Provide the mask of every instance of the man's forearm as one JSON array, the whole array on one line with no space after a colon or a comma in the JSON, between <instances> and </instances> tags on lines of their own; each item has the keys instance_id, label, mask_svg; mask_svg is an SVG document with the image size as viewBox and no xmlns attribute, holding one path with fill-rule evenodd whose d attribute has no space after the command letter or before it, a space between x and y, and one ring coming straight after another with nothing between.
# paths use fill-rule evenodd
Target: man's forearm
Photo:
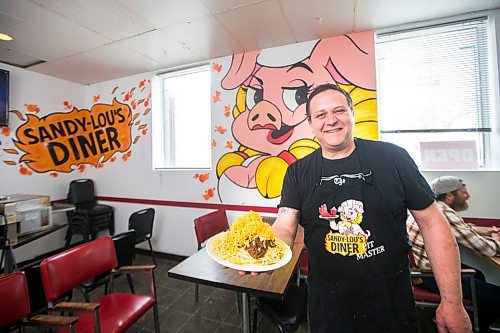
<instances>
[{"instance_id":1,"label":"man's forearm","mask_svg":"<svg viewBox=\"0 0 500 333\"><path fill-rule=\"evenodd\" d=\"M434 275L440 291L442 302L457 304L461 304L462 300L462 296L460 274L460 258L457 244L453 235L448 226L437 224L426 231L422 230L426 251L429 257Z\"/></svg>"},{"instance_id":2,"label":"man's forearm","mask_svg":"<svg viewBox=\"0 0 500 333\"><path fill-rule=\"evenodd\" d=\"M278 216L273 224L272 228L275 233L276 237L283 241L291 247L293 247L294 242L297 230L300 213L298 210L286 207L280 207L278 211Z\"/></svg>"},{"instance_id":3,"label":"man's forearm","mask_svg":"<svg viewBox=\"0 0 500 333\"><path fill-rule=\"evenodd\" d=\"M424 239L425 249L429 257L435 278L440 290L442 301L449 303L461 304L462 296L460 274L460 258L457 244L448 222L437 206L434 204L422 211L412 212L418 223Z\"/></svg>"}]
</instances>

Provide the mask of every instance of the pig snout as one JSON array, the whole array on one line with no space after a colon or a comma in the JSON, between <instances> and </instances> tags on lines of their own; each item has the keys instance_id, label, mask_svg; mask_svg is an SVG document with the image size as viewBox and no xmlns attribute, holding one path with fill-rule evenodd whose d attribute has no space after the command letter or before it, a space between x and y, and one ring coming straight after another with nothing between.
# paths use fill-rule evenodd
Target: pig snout
<instances>
[{"instance_id":1,"label":"pig snout","mask_svg":"<svg viewBox=\"0 0 500 333\"><path fill-rule=\"evenodd\" d=\"M282 125L282 118L281 113L275 105L268 101L262 101L255 105L253 109L249 112L248 121L248 125L251 130L265 129L274 130L280 130Z\"/></svg>"}]
</instances>

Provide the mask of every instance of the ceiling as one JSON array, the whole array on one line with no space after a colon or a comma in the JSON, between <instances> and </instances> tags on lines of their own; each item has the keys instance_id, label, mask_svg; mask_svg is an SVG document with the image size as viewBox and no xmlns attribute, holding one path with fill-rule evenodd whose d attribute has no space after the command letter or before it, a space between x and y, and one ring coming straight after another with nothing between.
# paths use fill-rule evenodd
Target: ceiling
<instances>
[{"instance_id":1,"label":"ceiling","mask_svg":"<svg viewBox=\"0 0 500 333\"><path fill-rule=\"evenodd\" d=\"M0 32L14 36L14 41L0 41L0 62L82 84L91 84L136 74L164 69L237 53L348 33L369 30L434 19L483 10L500 8L500 0L155 0L0 0Z\"/></svg>"}]
</instances>

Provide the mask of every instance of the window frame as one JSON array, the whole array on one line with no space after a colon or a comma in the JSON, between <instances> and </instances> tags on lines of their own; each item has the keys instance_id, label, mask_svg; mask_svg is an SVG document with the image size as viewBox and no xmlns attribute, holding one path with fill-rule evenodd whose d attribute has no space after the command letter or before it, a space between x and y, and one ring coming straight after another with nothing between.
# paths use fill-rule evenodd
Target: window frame
<instances>
[{"instance_id":1,"label":"window frame","mask_svg":"<svg viewBox=\"0 0 500 333\"><path fill-rule=\"evenodd\" d=\"M380 29L376 31L375 38L375 43L376 55L375 60L377 67L377 91L379 94L377 98L379 117L379 137L384 141L384 132L382 128L381 122L383 118L381 114L384 110L383 101L381 97L381 83L379 79L379 70L378 66L379 56L377 51L378 47L378 40L381 36L385 36L396 33L415 30L416 31L456 24L469 21L485 20L486 36L486 56L489 63L488 76L489 94L487 97L489 104L489 111L490 131L486 130L468 131L477 134L478 165L477 170L496 170L500 168L500 157L496 157L493 153L496 142L500 137L494 133L498 130L499 109L495 97L498 92L498 77L497 58L498 48L496 36L495 14L474 14L442 19L419 23L407 24L403 26ZM433 133L433 131L418 130L415 132L428 133ZM400 131L401 134L413 132L411 131ZM448 141L445 135L441 141ZM448 131L434 131L445 133ZM458 168L450 170L464 170ZM428 169L429 171L442 169ZM419 165L420 170L424 168ZM398 143L393 140L390 142Z\"/></svg>"},{"instance_id":2,"label":"window frame","mask_svg":"<svg viewBox=\"0 0 500 333\"><path fill-rule=\"evenodd\" d=\"M212 170L211 134L211 120L211 108L210 97L212 80L209 63L204 62L176 68L155 74L152 80L152 162L153 170ZM204 72L209 76L209 85L207 88L206 97L207 114L208 120L206 126L206 133L208 137L206 140L207 157L206 164L192 165L180 165L175 159L175 144L168 144L171 140L175 140L175 130L173 130L175 113L170 113L165 106L166 102L166 96L165 81L172 78L180 77Z\"/></svg>"}]
</instances>

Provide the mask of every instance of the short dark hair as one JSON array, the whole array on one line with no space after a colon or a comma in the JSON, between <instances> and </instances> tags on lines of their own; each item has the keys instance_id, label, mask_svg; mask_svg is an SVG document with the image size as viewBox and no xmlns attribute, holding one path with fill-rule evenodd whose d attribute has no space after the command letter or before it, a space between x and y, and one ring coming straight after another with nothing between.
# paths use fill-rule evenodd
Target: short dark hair
<instances>
[{"instance_id":1,"label":"short dark hair","mask_svg":"<svg viewBox=\"0 0 500 333\"><path fill-rule=\"evenodd\" d=\"M328 90L334 90L340 92L346 99L349 108L352 112L354 109L354 105L351 96L343 89L337 85L330 83L320 85L316 86L309 96L306 105L306 115L309 120L311 117L310 109L310 105L312 98L321 93Z\"/></svg>"}]
</instances>

